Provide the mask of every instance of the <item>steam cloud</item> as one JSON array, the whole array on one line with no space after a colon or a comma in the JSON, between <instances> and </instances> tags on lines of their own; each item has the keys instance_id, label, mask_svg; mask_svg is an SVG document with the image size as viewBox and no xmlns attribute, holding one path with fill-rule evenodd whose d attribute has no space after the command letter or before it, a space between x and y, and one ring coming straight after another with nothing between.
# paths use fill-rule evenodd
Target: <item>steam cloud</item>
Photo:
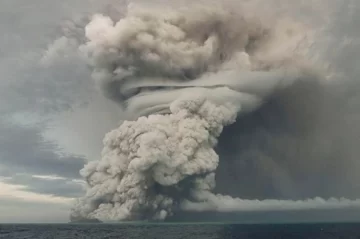
<instances>
[{"instance_id":1,"label":"steam cloud","mask_svg":"<svg viewBox=\"0 0 360 239\"><path fill-rule=\"evenodd\" d=\"M216 185L216 171L224 153L219 150L220 156L215 151L219 137L225 126L231 125L263 107L274 99L281 98L287 100L294 92L290 90L308 86L312 89L320 85L323 77L312 69L304 57L312 40L299 26L288 24L292 33L282 25L267 26L253 18L225 8L206 7L186 8L175 11L153 10L129 7L126 16L117 21L103 15L95 15L85 29L87 42L80 48L94 71L92 75L106 96L120 104L135 121L126 121L105 136L101 160L88 163L81 171L81 175L86 179L88 186L87 194L79 199L73 209L71 216L73 220L83 218L105 220L164 219L176 210L205 211L291 210L354 207L360 206L360 201L343 199L326 200L317 198L300 201L268 199L262 201L234 198L215 193Z\"/></svg>"}]
</instances>

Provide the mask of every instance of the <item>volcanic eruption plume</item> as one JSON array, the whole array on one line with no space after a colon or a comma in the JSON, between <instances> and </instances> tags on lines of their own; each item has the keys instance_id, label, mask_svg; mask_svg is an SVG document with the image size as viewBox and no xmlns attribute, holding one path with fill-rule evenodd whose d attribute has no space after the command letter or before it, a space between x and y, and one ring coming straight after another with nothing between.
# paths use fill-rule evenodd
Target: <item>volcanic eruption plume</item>
<instances>
[{"instance_id":1,"label":"volcanic eruption plume","mask_svg":"<svg viewBox=\"0 0 360 239\"><path fill-rule=\"evenodd\" d=\"M117 21L103 15L95 15L85 29L87 41L80 48L93 70L92 75L106 96L117 102L134 121L126 121L105 136L101 160L90 162L80 171L88 186L86 194L78 200L72 211L72 219L83 218L105 220L164 219L177 210L204 211L289 210L320 208L339 208L360 205L358 201L332 199L328 201L318 198L299 201L267 199L262 201L234 198L215 193L216 183L216 171L223 154L218 155L216 149L218 138L225 127L254 112L276 97L284 97L286 103L289 96L297 95L293 90L305 86L317 89L325 77L312 68L304 53L312 43L310 35L297 24L273 23L266 25L250 16L226 8L197 6L193 8L184 8L176 10L129 8L125 16ZM290 99L286 108L296 101Z\"/></svg>"}]
</instances>

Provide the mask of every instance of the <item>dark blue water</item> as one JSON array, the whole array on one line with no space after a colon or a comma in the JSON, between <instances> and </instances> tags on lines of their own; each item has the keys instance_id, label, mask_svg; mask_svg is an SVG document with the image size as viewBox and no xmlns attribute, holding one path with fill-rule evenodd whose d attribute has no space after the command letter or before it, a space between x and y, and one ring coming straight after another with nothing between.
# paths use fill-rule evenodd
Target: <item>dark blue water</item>
<instances>
[{"instance_id":1,"label":"dark blue water","mask_svg":"<svg viewBox=\"0 0 360 239\"><path fill-rule=\"evenodd\" d=\"M0 225L0 238L13 239L65 239L69 238L74 239L80 238L99 239L156 239L160 238L171 239L186 239L190 238L203 239L223 239L228 238L234 239L238 238L245 239L249 238L260 239L282 238L291 239L304 238L309 239L360 238L360 223L340 223L336 224L272 224L252 225L230 224L130 224L132 225L124 224L122 225L116 224L38 224L34 225L30 224L6 224Z\"/></svg>"}]
</instances>

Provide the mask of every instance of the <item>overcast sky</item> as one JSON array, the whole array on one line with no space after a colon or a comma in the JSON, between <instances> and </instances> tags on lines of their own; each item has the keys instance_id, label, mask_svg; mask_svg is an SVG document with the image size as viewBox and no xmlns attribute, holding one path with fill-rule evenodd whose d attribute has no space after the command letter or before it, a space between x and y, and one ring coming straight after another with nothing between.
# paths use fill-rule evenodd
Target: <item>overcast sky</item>
<instances>
[{"instance_id":1,"label":"overcast sky","mask_svg":"<svg viewBox=\"0 0 360 239\"><path fill-rule=\"evenodd\" d=\"M125 1L83 0L64 0L60 1L50 0L1 0L0 5L0 176L0 222L67 222L71 200L83 194L79 171L87 160L93 160L100 157L101 143L104 133L115 127L123 116L117 106L101 97L91 82L89 69L74 53L76 43L67 39L81 39L84 24L89 14L105 10L108 2L119 2L122 7ZM322 9L332 8L332 13L325 16L330 17L332 26L328 28L330 37L326 39L327 55L340 72L347 72L348 76L355 78L359 70L356 70L360 55L359 37L360 5L357 0L309 0L306 5ZM328 4L321 5L324 1Z\"/></svg>"},{"instance_id":2,"label":"overcast sky","mask_svg":"<svg viewBox=\"0 0 360 239\"><path fill-rule=\"evenodd\" d=\"M102 9L106 1L72 0L59 1L39 0L28 1L18 0L5 0L0 2L0 73L1 77L0 88L0 222L67 222L71 199L83 195L82 182L78 173L86 160L97 159L100 155L102 138L105 132L116 126L120 118L120 112L115 106L99 97L91 83L87 66L70 51L68 46L64 48L61 38L70 31L81 34L82 28L77 29L83 17Z\"/></svg>"}]
</instances>

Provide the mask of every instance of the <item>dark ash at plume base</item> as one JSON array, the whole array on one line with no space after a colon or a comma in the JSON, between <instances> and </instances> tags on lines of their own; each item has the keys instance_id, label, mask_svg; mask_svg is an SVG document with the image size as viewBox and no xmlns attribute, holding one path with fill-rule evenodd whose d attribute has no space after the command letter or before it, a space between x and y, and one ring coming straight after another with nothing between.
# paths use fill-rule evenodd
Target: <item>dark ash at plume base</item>
<instances>
[{"instance_id":1,"label":"dark ash at plume base","mask_svg":"<svg viewBox=\"0 0 360 239\"><path fill-rule=\"evenodd\" d=\"M75 218L71 217L70 219L70 223L82 223L86 224L91 223L101 223L103 222L97 219L93 219L79 218Z\"/></svg>"},{"instance_id":2,"label":"dark ash at plume base","mask_svg":"<svg viewBox=\"0 0 360 239\"><path fill-rule=\"evenodd\" d=\"M219 212L278 211L354 208L360 206L360 201L341 198L326 200L318 196L329 197L341 195L308 187L313 181L327 178L319 173L323 170L327 173L323 160L328 152L327 144L319 146L318 140L329 134L328 125L322 125L329 109L323 106L329 103L323 76L311 67L309 62L305 61L307 47L311 43L306 31L295 24L265 26L258 21L227 8L211 7L186 8L175 11L153 10L131 7L124 18L117 21L103 15L95 15L85 29L87 40L80 48L93 70L92 75L106 96L124 106L128 115L133 117L134 121L126 121L105 136L101 160L90 162L80 172L87 182L87 193L74 204L72 218L96 219L104 221L139 220L163 220L178 211L215 211ZM310 182L305 181L310 176Z\"/></svg>"},{"instance_id":3,"label":"dark ash at plume base","mask_svg":"<svg viewBox=\"0 0 360 239\"><path fill-rule=\"evenodd\" d=\"M216 150L222 159L217 170L217 192L237 197L263 199L269 198L284 199L302 199L319 196L327 197L336 196L341 197L341 195L333 195L322 192L318 189L312 189L312 185L307 185L303 190L300 185L306 178L311 176L313 167L321 165L324 161L319 162L309 157L318 157L320 152L316 153L314 137L320 133L324 133L324 112L328 106L330 98L329 92L326 92L327 83L315 78L298 82L285 90L273 95L258 109L250 114L238 117L235 123L226 127L220 137ZM301 177L297 183L295 175ZM316 175L323 178L327 175ZM291 172L291 170L298 170L298 172Z\"/></svg>"}]
</instances>

